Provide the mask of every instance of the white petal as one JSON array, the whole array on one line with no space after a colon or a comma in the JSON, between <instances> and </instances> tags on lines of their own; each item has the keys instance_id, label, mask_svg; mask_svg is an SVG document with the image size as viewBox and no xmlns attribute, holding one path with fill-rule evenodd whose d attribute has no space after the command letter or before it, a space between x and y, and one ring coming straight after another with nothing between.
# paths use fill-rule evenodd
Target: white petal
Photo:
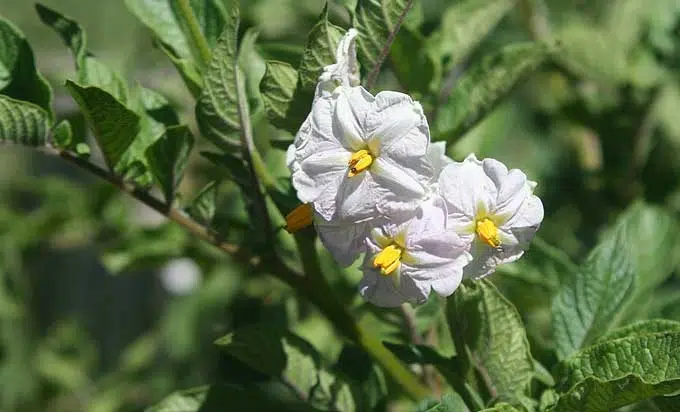
<instances>
[{"instance_id":1,"label":"white petal","mask_svg":"<svg viewBox=\"0 0 680 412\"><path fill-rule=\"evenodd\" d=\"M536 195L530 195L524 201L515 215L510 218L505 224L500 227L505 228L511 228L515 229L522 228L533 228L535 232L544 218L544 209L541 201Z\"/></svg>"},{"instance_id":2,"label":"white petal","mask_svg":"<svg viewBox=\"0 0 680 412\"><path fill-rule=\"evenodd\" d=\"M351 265L365 249L368 235L373 222L369 221L354 222L328 221L317 215L314 222L320 239L324 245L331 253L338 264L344 267Z\"/></svg>"},{"instance_id":3,"label":"white petal","mask_svg":"<svg viewBox=\"0 0 680 412\"><path fill-rule=\"evenodd\" d=\"M496 188L493 182L484 172L481 166L472 161L467 160L461 163L455 162L445 167L439 178L439 185L440 193L447 203L450 222L454 226L463 226L471 224L479 213L492 210L494 200L496 196Z\"/></svg>"},{"instance_id":4,"label":"white petal","mask_svg":"<svg viewBox=\"0 0 680 412\"><path fill-rule=\"evenodd\" d=\"M426 155L433 169L433 174L437 178L446 165L453 163L453 160L446 155L446 143L442 141L431 143L428 147L427 153Z\"/></svg>"},{"instance_id":5,"label":"white petal","mask_svg":"<svg viewBox=\"0 0 680 412\"><path fill-rule=\"evenodd\" d=\"M518 169L513 169L508 171L507 167L500 162L494 159L483 159L483 168L485 172L494 183L497 189L497 196L492 214L502 222L512 217L518 210L520 206L531 193L530 187L527 183L526 175Z\"/></svg>"},{"instance_id":6,"label":"white petal","mask_svg":"<svg viewBox=\"0 0 680 412\"><path fill-rule=\"evenodd\" d=\"M398 271L401 272L401 267L388 276L381 275L377 270L373 269L370 265L369 258L364 267L364 275L359 285L359 292L363 298L377 306L382 307L397 307L406 302L414 304L421 304L425 302L429 294L429 289L423 289L410 278L403 273L397 274ZM397 286L393 278L395 276L401 276Z\"/></svg>"},{"instance_id":7,"label":"white petal","mask_svg":"<svg viewBox=\"0 0 680 412\"><path fill-rule=\"evenodd\" d=\"M417 208L421 200L425 194L425 187L409 173L391 162L381 158L376 158L370 170L372 177L380 190L376 199L377 202L376 207L379 212L387 215L414 210Z\"/></svg>"},{"instance_id":8,"label":"white petal","mask_svg":"<svg viewBox=\"0 0 680 412\"><path fill-rule=\"evenodd\" d=\"M342 143L344 147L353 152L366 148L365 137L363 126L367 114L370 110L373 100L373 96L361 87L354 87L352 88L343 88L338 94L333 117L333 132L337 138Z\"/></svg>"},{"instance_id":9,"label":"white petal","mask_svg":"<svg viewBox=\"0 0 680 412\"><path fill-rule=\"evenodd\" d=\"M387 91L376 94L373 110L367 115L365 129L370 140L370 149L380 156L387 156L402 162L425 156L429 142L429 129L420 104L416 103L408 95L398 92Z\"/></svg>"},{"instance_id":10,"label":"white petal","mask_svg":"<svg viewBox=\"0 0 680 412\"><path fill-rule=\"evenodd\" d=\"M341 39L336 50L336 63L325 67L323 72L319 78L320 82L336 82L343 86L355 86L359 84L359 72L356 54L356 48L355 41L358 31L351 27Z\"/></svg>"},{"instance_id":11,"label":"white petal","mask_svg":"<svg viewBox=\"0 0 680 412\"><path fill-rule=\"evenodd\" d=\"M298 198L303 202L313 202L314 209L328 220L335 214L335 201L338 189L347 169L347 163L351 155L342 149L338 150L328 150L315 153L297 162L292 177L293 186L297 189Z\"/></svg>"},{"instance_id":12,"label":"white petal","mask_svg":"<svg viewBox=\"0 0 680 412\"><path fill-rule=\"evenodd\" d=\"M506 243L501 245L500 249L494 249L476 238L472 245L470 253L474 259L464 267L463 274L464 278L480 279L493 273L498 265L515 261L523 255L524 251L518 244L512 244Z\"/></svg>"},{"instance_id":13,"label":"white petal","mask_svg":"<svg viewBox=\"0 0 680 412\"><path fill-rule=\"evenodd\" d=\"M349 220L353 221L376 216L376 206L385 189L380 188L370 173L363 172L349 178L345 173L338 190L336 199L337 207L337 214L336 218L343 220Z\"/></svg>"}]
</instances>

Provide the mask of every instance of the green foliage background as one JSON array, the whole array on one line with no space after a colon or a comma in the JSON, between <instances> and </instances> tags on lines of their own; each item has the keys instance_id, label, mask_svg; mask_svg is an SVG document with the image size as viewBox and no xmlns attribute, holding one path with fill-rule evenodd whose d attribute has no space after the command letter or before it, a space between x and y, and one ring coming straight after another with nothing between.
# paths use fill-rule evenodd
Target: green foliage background
<instances>
[{"instance_id":1,"label":"green foliage background","mask_svg":"<svg viewBox=\"0 0 680 412\"><path fill-rule=\"evenodd\" d=\"M207 4L223 4L199 16L213 59L160 29L150 30L139 1L44 0L44 4L75 20L87 34L87 44L71 43L72 53L53 29L42 23L32 2L0 0L0 17L12 23L0 32L0 179L0 411L176 412L237 410L444 411L482 410L533 411L680 410L680 381L680 116L680 2L673 0L417 0L403 22L373 89L404 90L423 102L434 139L448 141L448 154L458 161L471 151L521 169L536 182L547 216L531 249L521 261L501 267L488 281L466 284L447 301L435 298L412 311L382 310L363 303L357 294L358 267L340 270L308 232L295 238L278 229L283 214L294 208L284 150L307 112L318 71L333 55L336 41L351 24L372 36L358 39L363 78L370 74L406 0L335 0L269 0L241 1L239 29L229 2L193 1L196 12ZM343 307L421 377L433 393L417 404L362 349L362 339L343 336L322 305L286 283L275 263L266 266L273 253L294 271L306 270L315 249L323 277ZM151 188L161 210L169 200L219 235L215 241L246 247L265 264L225 253L87 172L87 161L111 167L123 187ZM189 261L201 278L190 293L174 294L162 282L170 264ZM8 70L13 26L26 36L35 57L39 76L23 54L21 71ZM48 131L54 150L38 151L14 144L43 147ZM239 137L252 128L254 148L245 148ZM259 174L263 189L252 183L249 165ZM19 114L27 119L22 124L7 121ZM220 80L209 74L218 69L226 73ZM52 105L43 76L53 88Z\"/></svg>"}]
</instances>

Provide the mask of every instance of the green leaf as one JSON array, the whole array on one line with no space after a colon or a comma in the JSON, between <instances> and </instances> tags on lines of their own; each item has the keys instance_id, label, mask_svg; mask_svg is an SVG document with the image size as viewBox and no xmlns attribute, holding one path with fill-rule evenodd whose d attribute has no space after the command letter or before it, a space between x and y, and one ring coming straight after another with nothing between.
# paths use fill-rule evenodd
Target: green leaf
<instances>
[{"instance_id":1,"label":"green leaf","mask_svg":"<svg viewBox=\"0 0 680 412\"><path fill-rule=\"evenodd\" d=\"M442 395L441 403L431 408L426 410L426 412L469 412L469 409L463 400L458 393L454 392L450 392Z\"/></svg>"},{"instance_id":2,"label":"green leaf","mask_svg":"<svg viewBox=\"0 0 680 412\"><path fill-rule=\"evenodd\" d=\"M632 324L617 328L604 335L597 340L597 343L637 335L641 335L653 333L670 332L680 332L680 322L663 319L653 319L636 322Z\"/></svg>"},{"instance_id":3,"label":"green leaf","mask_svg":"<svg viewBox=\"0 0 680 412\"><path fill-rule=\"evenodd\" d=\"M234 137L234 133L242 130L239 108L238 82L243 83L243 76L239 71L237 59L238 59L237 38L239 22L239 7L232 7L229 20L225 26L225 30L220 37L214 50L211 62L204 77L204 89L196 107L196 116L201 133L219 147L230 150L240 146L240 140ZM242 83L240 87L246 87Z\"/></svg>"},{"instance_id":4,"label":"green leaf","mask_svg":"<svg viewBox=\"0 0 680 412\"><path fill-rule=\"evenodd\" d=\"M194 137L188 127L184 126L173 126L168 128L163 136L148 148L146 152L147 158L154 176L161 187L168 205L170 206L174 200L175 196L175 192L182 180L189 156L194 145Z\"/></svg>"},{"instance_id":5,"label":"green leaf","mask_svg":"<svg viewBox=\"0 0 680 412\"><path fill-rule=\"evenodd\" d=\"M598 344L577 353L565 361L562 366L561 379L557 388L560 395L555 405L549 410L555 412L576 410L586 412L610 411L626 405L656 396L670 394L680 390L680 353L677 349L680 345L680 331L633 336L612 340Z\"/></svg>"},{"instance_id":6,"label":"green leaf","mask_svg":"<svg viewBox=\"0 0 680 412\"><path fill-rule=\"evenodd\" d=\"M296 70L288 63L276 61L266 61L266 71L264 76L260 85L260 89L267 116L274 126L290 131L293 134L303 121L307 113L302 110L295 111L299 106L295 97L298 74Z\"/></svg>"},{"instance_id":7,"label":"green leaf","mask_svg":"<svg viewBox=\"0 0 680 412\"><path fill-rule=\"evenodd\" d=\"M176 1L168 0L125 0L125 4L136 17L154 33L155 37L166 46L167 50L175 56L185 64L193 66L193 61L200 61L200 55L194 46L189 36L190 32L182 15ZM191 0L191 7L200 27L201 32L205 37L210 46L214 46L218 37L223 30L228 13L222 0Z\"/></svg>"},{"instance_id":8,"label":"green leaf","mask_svg":"<svg viewBox=\"0 0 680 412\"><path fill-rule=\"evenodd\" d=\"M421 344L401 344L386 342L383 344L394 353L399 358L405 363L414 364L428 364L437 365L437 366L450 364L451 359L442 355L433 347Z\"/></svg>"},{"instance_id":9,"label":"green leaf","mask_svg":"<svg viewBox=\"0 0 680 412\"><path fill-rule=\"evenodd\" d=\"M79 24L73 20L52 9L38 3L36 9L42 22L56 31L71 50L74 56L77 73L77 82L84 86L96 86L107 92L124 104L127 102L127 85L117 74L97 59L88 51L86 34Z\"/></svg>"},{"instance_id":10,"label":"green leaf","mask_svg":"<svg viewBox=\"0 0 680 412\"><path fill-rule=\"evenodd\" d=\"M145 412L198 412L206 397L208 388L204 387L200 387L174 393L170 395L157 404L146 409Z\"/></svg>"},{"instance_id":11,"label":"green leaf","mask_svg":"<svg viewBox=\"0 0 680 412\"><path fill-rule=\"evenodd\" d=\"M447 302L447 315L458 355L467 356L467 360L482 376L486 376L485 382L491 398L502 397L511 397L526 392L534 372L534 364L526 334L520 315L510 301L503 296L489 280L483 280L463 285Z\"/></svg>"},{"instance_id":12,"label":"green leaf","mask_svg":"<svg viewBox=\"0 0 680 412\"><path fill-rule=\"evenodd\" d=\"M189 215L200 223L208 225L211 223L215 215L216 209L216 204L219 192L219 182L215 181L212 181L205 186L199 193L193 201L188 209Z\"/></svg>"},{"instance_id":13,"label":"green leaf","mask_svg":"<svg viewBox=\"0 0 680 412\"><path fill-rule=\"evenodd\" d=\"M55 147L63 149L68 147L72 144L73 138L73 131L70 122L67 120L63 120L54 127L52 132L53 136L53 143Z\"/></svg>"},{"instance_id":14,"label":"green leaf","mask_svg":"<svg viewBox=\"0 0 680 412\"><path fill-rule=\"evenodd\" d=\"M51 107L52 90L49 84L36 69L33 52L28 42L22 33L13 25L0 17L0 93L15 99L33 103L46 111L51 119L53 115Z\"/></svg>"},{"instance_id":15,"label":"green leaf","mask_svg":"<svg viewBox=\"0 0 680 412\"><path fill-rule=\"evenodd\" d=\"M447 60L447 67L451 68L463 62L490 33L495 28L502 18L511 11L517 0L465 0L450 7L443 13L440 29L432 35L431 41L434 45L439 55Z\"/></svg>"},{"instance_id":16,"label":"green leaf","mask_svg":"<svg viewBox=\"0 0 680 412\"><path fill-rule=\"evenodd\" d=\"M319 20L312 29L308 35L301 61L298 68L301 87L310 90L314 90L324 67L335 63L335 55L337 47L341 38L344 34L345 30L330 23L328 19L328 4L326 4L321 15Z\"/></svg>"},{"instance_id":17,"label":"green leaf","mask_svg":"<svg viewBox=\"0 0 680 412\"><path fill-rule=\"evenodd\" d=\"M285 383L310 402L313 407L329 407L333 410L355 410L355 405L350 386L340 378L333 375L322 365L319 353L308 342L293 334L282 330L278 326L263 324L256 324L237 330L215 342L231 355L263 374L276 378Z\"/></svg>"},{"instance_id":18,"label":"green leaf","mask_svg":"<svg viewBox=\"0 0 680 412\"><path fill-rule=\"evenodd\" d=\"M418 32L406 27L402 27L398 33L391 48L391 60L393 64L394 70L400 82L407 90L420 93L422 97L430 92L438 89L441 81L441 67L439 59L435 58L433 52L426 43L424 37Z\"/></svg>"},{"instance_id":19,"label":"green leaf","mask_svg":"<svg viewBox=\"0 0 680 412\"><path fill-rule=\"evenodd\" d=\"M365 72L370 73L380 63L380 56L391 34L398 29L405 17L408 11L407 6L410 0L360 0L357 5L356 12L354 16L353 25L359 32L357 42L357 52L361 63Z\"/></svg>"},{"instance_id":20,"label":"green leaf","mask_svg":"<svg viewBox=\"0 0 680 412\"><path fill-rule=\"evenodd\" d=\"M140 129L140 120L139 116L127 108L111 94L99 88L92 86L81 86L71 81L67 81L65 85L80 107L92 130L109 168L113 170L118 166L124 154L135 138Z\"/></svg>"},{"instance_id":21,"label":"green leaf","mask_svg":"<svg viewBox=\"0 0 680 412\"><path fill-rule=\"evenodd\" d=\"M675 235L677 223L673 217L659 208L636 203L623 213L613 228L604 233L602 240L590 254L585 263L562 286L553 303L553 332L557 346L558 356L563 359L573 352L591 343L622 320L627 310L634 311L633 303L637 299L648 299L648 292L654 289L670 275L677 261L678 240Z\"/></svg>"},{"instance_id":22,"label":"green leaf","mask_svg":"<svg viewBox=\"0 0 680 412\"><path fill-rule=\"evenodd\" d=\"M0 94L0 142L4 143L7 142L20 144L30 146L44 146L47 141L50 126L50 118L48 113L41 108L32 103L16 100Z\"/></svg>"},{"instance_id":23,"label":"green leaf","mask_svg":"<svg viewBox=\"0 0 680 412\"><path fill-rule=\"evenodd\" d=\"M506 46L495 54L487 57L467 70L458 82L447 102L438 108L438 115L434 124L436 140L444 140L453 141L475 126L485 115L498 105L505 96L521 81L541 64L547 56L547 50L545 46L537 43L521 43Z\"/></svg>"},{"instance_id":24,"label":"green leaf","mask_svg":"<svg viewBox=\"0 0 680 412\"><path fill-rule=\"evenodd\" d=\"M497 404L490 408L486 408L481 410L480 412L520 412L518 409L507 403L503 402L498 404Z\"/></svg>"}]
</instances>

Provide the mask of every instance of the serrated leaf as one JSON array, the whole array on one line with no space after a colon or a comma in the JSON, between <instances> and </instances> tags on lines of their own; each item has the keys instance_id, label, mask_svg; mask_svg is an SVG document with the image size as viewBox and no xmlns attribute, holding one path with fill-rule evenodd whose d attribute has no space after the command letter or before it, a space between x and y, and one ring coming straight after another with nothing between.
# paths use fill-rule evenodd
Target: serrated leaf
<instances>
[{"instance_id":1,"label":"serrated leaf","mask_svg":"<svg viewBox=\"0 0 680 412\"><path fill-rule=\"evenodd\" d=\"M395 73L401 83L407 90L420 93L422 97L432 91L437 90L441 81L441 67L439 59L435 58L433 52L426 43L425 38L419 33L407 27L403 27L398 33L391 48L391 59Z\"/></svg>"},{"instance_id":2,"label":"serrated leaf","mask_svg":"<svg viewBox=\"0 0 680 412\"><path fill-rule=\"evenodd\" d=\"M443 13L440 29L433 36L431 40L440 56L447 60L447 67L451 68L463 62L490 33L495 28L502 18L511 11L517 0L465 0L450 7Z\"/></svg>"},{"instance_id":3,"label":"serrated leaf","mask_svg":"<svg viewBox=\"0 0 680 412\"><path fill-rule=\"evenodd\" d=\"M356 12L354 16L353 25L358 31L357 50L358 56L364 70L369 74L379 64L382 51L386 46L391 33L397 30L408 12L409 0L360 0L357 5Z\"/></svg>"},{"instance_id":4,"label":"serrated leaf","mask_svg":"<svg viewBox=\"0 0 680 412\"><path fill-rule=\"evenodd\" d=\"M636 297L647 295L642 293L652 289L667 277L674 268L677 246L673 218L658 208L636 203L623 213L613 228L604 233L603 238L581 266L562 286L553 303L553 333L557 346L558 356L563 359L575 351L591 343L619 322Z\"/></svg>"},{"instance_id":5,"label":"serrated leaf","mask_svg":"<svg viewBox=\"0 0 680 412\"><path fill-rule=\"evenodd\" d=\"M164 399L155 405L145 409L145 412L198 412L206 398L208 388L196 388L188 390L174 393Z\"/></svg>"},{"instance_id":6,"label":"serrated leaf","mask_svg":"<svg viewBox=\"0 0 680 412\"><path fill-rule=\"evenodd\" d=\"M38 3L36 9L42 22L55 30L72 52L74 56L77 73L77 82L84 86L96 86L107 92L124 104L127 102L127 84L112 70L93 56L87 49L87 39L86 34L78 23L73 20L50 8Z\"/></svg>"},{"instance_id":7,"label":"serrated leaf","mask_svg":"<svg viewBox=\"0 0 680 412\"><path fill-rule=\"evenodd\" d=\"M324 67L335 63L335 55L337 47L341 38L344 34L345 30L329 22L328 17L328 5L326 4L318 22L317 22L308 35L301 61L298 68L300 83L303 88L310 90L314 90Z\"/></svg>"},{"instance_id":8,"label":"serrated leaf","mask_svg":"<svg viewBox=\"0 0 680 412\"><path fill-rule=\"evenodd\" d=\"M196 116L202 135L209 139L218 146L228 150L240 146L240 140L233 134L242 130L239 109L238 81L242 82L243 76L238 74L238 50L237 38L239 22L239 13L238 2L234 1L234 5L230 11L230 19L225 25L225 29L220 37L214 50L211 62L204 77L204 89L196 107Z\"/></svg>"},{"instance_id":9,"label":"serrated leaf","mask_svg":"<svg viewBox=\"0 0 680 412\"><path fill-rule=\"evenodd\" d=\"M656 396L670 394L680 390L680 353L677 349L680 345L680 332L665 332L617 339L601 343L576 353L565 361L562 366L562 377L557 388L560 395L556 403L549 411L556 412L576 410L586 412L610 411L626 405Z\"/></svg>"},{"instance_id":10,"label":"serrated leaf","mask_svg":"<svg viewBox=\"0 0 680 412\"><path fill-rule=\"evenodd\" d=\"M466 71L457 84L447 102L439 107L434 127L437 140L444 140L452 141L458 138L473 127L489 112L498 105L505 96L521 81L541 64L547 56L547 50L545 46L537 43L521 43L506 46L496 53L483 59Z\"/></svg>"},{"instance_id":11,"label":"serrated leaf","mask_svg":"<svg viewBox=\"0 0 680 412\"><path fill-rule=\"evenodd\" d=\"M194 145L194 137L188 127L184 126L172 126L166 129L165 134L147 149L146 154L152 173L161 187L168 205L172 205L175 197L175 192L182 180L189 156Z\"/></svg>"},{"instance_id":12,"label":"serrated leaf","mask_svg":"<svg viewBox=\"0 0 680 412\"><path fill-rule=\"evenodd\" d=\"M469 412L469 409L463 400L460 395L455 392L450 392L442 395L441 403L430 408L425 411L427 412Z\"/></svg>"},{"instance_id":13,"label":"serrated leaf","mask_svg":"<svg viewBox=\"0 0 680 412\"><path fill-rule=\"evenodd\" d=\"M126 107L112 95L98 87L90 86L81 86L71 81L67 81L65 85L80 107L92 130L109 168L113 170L118 166L124 154L137 135L140 129L140 119L138 115Z\"/></svg>"},{"instance_id":14,"label":"serrated leaf","mask_svg":"<svg viewBox=\"0 0 680 412\"><path fill-rule=\"evenodd\" d=\"M67 120L63 120L54 127L52 134L53 138L52 140L55 147L64 149L70 146L73 140L73 131L70 122Z\"/></svg>"},{"instance_id":15,"label":"serrated leaf","mask_svg":"<svg viewBox=\"0 0 680 412\"><path fill-rule=\"evenodd\" d=\"M665 332L680 332L680 322L664 319L653 319L641 321L628 325L614 329L608 333L600 337L596 342L599 343L616 339L630 337L636 335L640 335Z\"/></svg>"},{"instance_id":16,"label":"serrated leaf","mask_svg":"<svg viewBox=\"0 0 680 412\"><path fill-rule=\"evenodd\" d=\"M294 334L281 330L275 326L262 324L256 324L237 330L215 342L233 356L263 374L277 378L286 383L307 399L313 407L322 407L334 410L355 410L355 405L350 386L340 378L335 376L322 365L319 353L306 341Z\"/></svg>"},{"instance_id":17,"label":"serrated leaf","mask_svg":"<svg viewBox=\"0 0 680 412\"><path fill-rule=\"evenodd\" d=\"M512 398L526 391L533 376L534 364L525 330L520 315L510 301L503 296L489 280L483 280L463 285L447 302L447 312L449 324L456 343L456 350L459 355L467 354L468 362L484 376L489 393L493 398L500 397Z\"/></svg>"},{"instance_id":18,"label":"serrated leaf","mask_svg":"<svg viewBox=\"0 0 680 412\"><path fill-rule=\"evenodd\" d=\"M199 193L193 201L188 209L189 215L200 223L209 225L212 221L216 211L216 205L219 188L219 182L215 181L212 181L205 186Z\"/></svg>"},{"instance_id":19,"label":"serrated leaf","mask_svg":"<svg viewBox=\"0 0 680 412\"><path fill-rule=\"evenodd\" d=\"M50 125L50 119L48 113L41 108L34 104L27 102L16 100L0 94L0 143L8 142L30 146L43 146L46 144Z\"/></svg>"},{"instance_id":20,"label":"serrated leaf","mask_svg":"<svg viewBox=\"0 0 680 412\"><path fill-rule=\"evenodd\" d=\"M52 118L51 102L52 98L52 90L49 84L37 70L32 49L23 34L12 24L0 17L0 93L15 99L33 103L44 110Z\"/></svg>"}]
</instances>

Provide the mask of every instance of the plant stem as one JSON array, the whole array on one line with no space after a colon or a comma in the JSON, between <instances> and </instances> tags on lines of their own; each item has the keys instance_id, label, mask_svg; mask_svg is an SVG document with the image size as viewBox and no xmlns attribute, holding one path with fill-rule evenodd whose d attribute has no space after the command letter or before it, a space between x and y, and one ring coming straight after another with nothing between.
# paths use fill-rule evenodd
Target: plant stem
<instances>
[{"instance_id":1,"label":"plant stem","mask_svg":"<svg viewBox=\"0 0 680 412\"><path fill-rule=\"evenodd\" d=\"M370 355L407 394L415 400L419 400L429 395L430 391L419 380L390 350L385 347L379 339L364 327L357 323L353 317L337 299L332 288L323 275L318 262L318 255L314 246L314 237L299 232L295 237L299 249L304 270L307 276L302 290L306 295L322 312L344 336L358 345Z\"/></svg>"},{"instance_id":2,"label":"plant stem","mask_svg":"<svg viewBox=\"0 0 680 412\"><path fill-rule=\"evenodd\" d=\"M391 46L404 20L406 15L413 5L414 0L408 0L401 15L399 16L384 45L374 67L368 74L365 83L366 89L370 90L376 81L382 65L388 54Z\"/></svg>"},{"instance_id":3,"label":"plant stem","mask_svg":"<svg viewBox=\"0 0 680 412\"><path fill-rule=\"evenodd\" d=\"M192 44L193 48L198 52L197 58L199 58L202 66L206 67L210 64L211 58L211 49L201 30L200 25L194 13L189 0L177 0L181 17L184 21L189 31L189 40Z\"/></svg>"},{"instance_id":4,"label":"plant stem","mask_svg":"<svg viewBox=\"0 0 680 412\"><path fill-rule=\"evenodd\" d=\"M306 277L281 262L274 255L264 259L237 245L222 241L218 234L197 222L180 210L165 203L143 190L100 167L68 152L47 146L45 150L50 154L58 156L70 163L106 181L184 228L201 239L215 246L256 270L268 272L277 277L302 294L321 311L341 334L365 350L406 393L416 401L429 395L429 390L419 382L416 376L370 332L356 322L346 309L334 296L333 290L322 275L312 237L303 238L299 233L296 237Z\"/></svg>"}]
</instances>

